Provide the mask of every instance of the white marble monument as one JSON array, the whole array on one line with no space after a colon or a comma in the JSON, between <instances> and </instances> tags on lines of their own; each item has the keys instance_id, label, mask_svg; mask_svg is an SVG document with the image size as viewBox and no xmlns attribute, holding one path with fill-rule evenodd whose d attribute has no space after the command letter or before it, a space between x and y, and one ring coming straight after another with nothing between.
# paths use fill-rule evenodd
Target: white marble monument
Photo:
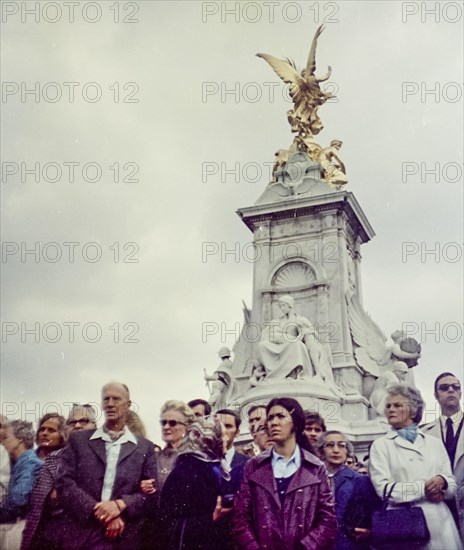
<instances>
[{"instance_id":1,"label":"white marble monument","mask_svg":"<svg viewBox=\"0 0 464 550\"><path fill-rule=\"evenodd\" d=\"M346 190L346 168L337 155L342 142L333 139L329 147L323 148L314 139L323 127L316 111L329 97L319 89L319 80L314 76L316 43L322 29L318 29L312 45L307 67L300 75L287 62L265 54L259 54L289 86L295 107L287 113L294 139L289 149L278 151L271 181L254 205L239 209L237 213L252 233L255 252L252 308L244 307L244 323L240 338L234 347L233 359L206 378L216 382L210 401L216 409L226 407L239 409L246 420L246 409L255 404L265 404L274 396L289 396L299 400L304 409L316 410L323 416L329 428L342 430L352 439L359 453L366 450L370 442L385 431L385 424L370 399L379 376L382 381L395 378L393 364L402 360L408 367L406 380L413 384L412 368L420 356L420 345L398 331L392 334L392 344L387 346L387 339L362 308L361 247L374 237L374 231L352 192ZM248 439L244 428L242 438Z\"/></svg>"}]
</instances>

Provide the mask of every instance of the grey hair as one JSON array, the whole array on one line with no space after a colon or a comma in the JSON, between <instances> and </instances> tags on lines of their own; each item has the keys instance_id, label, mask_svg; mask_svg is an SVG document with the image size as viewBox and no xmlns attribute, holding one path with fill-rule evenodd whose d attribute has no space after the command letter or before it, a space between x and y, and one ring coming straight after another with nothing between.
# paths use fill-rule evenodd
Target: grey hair
<instances>
[{"instance_id":1,"label":"grey hair","mask_svg":"<svg viewBox=\"0 0 464 550\"><path fill-rule=\"evenodd\" d=\"M352 443L346 435L342 432L335 430L330 430L323 433L319 438L317 445L317 449L321 458L324 459L324 455L323 448L326 437L330 435L341 435L346 444L347 452L348 455L354 455L354 447Z\"/></svg>"},{"instance_id":2,"label":"grey hair","mask_svg":"<svg viewBox=\"0 0 464 550\"><path fill-rule=\"evenodd\" d=\"M169 410L174 410L182 414L186 418L186 422L188 425L192 423L196 420L195 416L192 410L185 402L178 400L168 400L162 405L160 412L160 416Z\"/></svg>"},{"instance_id":3,"label":"grey hair","mask_svg":"<svg viewBox=\"0 0 464 550\"><path fill-rule=\"evenodd\" d=\"M95 408L91 405L87 403L85 404L73 403L68 416L68 420L72 418L76 410L81 410L85 411L85 417L92 423L96 424L97 420L97 414Z\"/></svg>"},{"instance_id":4,"label":"grey hair","mask_svg":"<svg viewBox=\"0 0 464 550\"><path fill-rule=\"evenodd\" d=\"M415 388L412 387L405 384L393 384L386 389L387 396L399 395L407 399L409 405L411 417L415 423L419 423L422 417L424 406L425 404L420 392Z\"/></svg>"},{"instance_id":5,"label":"grey hair","mask_svg":"<svg viewBox=\"0 0 464 550\"><path fill-rule=\"evenodd\" d=\"M119 386L123 388L127 395L127 399L130 400L130 392L128 387L126 384L116 381L110 381L103 386L101 392L103 393L107 387L112 386Z\"/></svg>"},{"instance_id":6,"label":"grey hair","mask_svg":"<svg viewBox=\"0 0 464 550\"><path fill-rule=\"evenodd\" d=\"M32 449L34 444L35 432L34 434L33 424L30 422L19 420L15 420L7 422L6 427L11 429L14 436L21 441L25 445L26 449Z\"/></svg>"}]
</instances>

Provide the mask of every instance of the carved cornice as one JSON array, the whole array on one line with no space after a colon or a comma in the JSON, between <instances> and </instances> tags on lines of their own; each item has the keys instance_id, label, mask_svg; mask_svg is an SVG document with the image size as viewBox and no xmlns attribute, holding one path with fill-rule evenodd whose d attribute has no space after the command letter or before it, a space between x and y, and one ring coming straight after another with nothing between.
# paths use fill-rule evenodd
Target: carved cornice
<instances>
[{"instance_id":1,"label":"carved cornice","mask_svg":"<svg viewBox=\"0 0 464 550\"><path fill-rule=\"evenodd\" d=\"M264 205L256 205L239 209L237 213L252 232L263 222L291 219L298 217L312 216L330 211L343 212L350 226L356 235L358 235L363 243L368 242L376 234L352 192L340 191L340 192L312 197L301 198Z\"/></svg>"}]
</instances>

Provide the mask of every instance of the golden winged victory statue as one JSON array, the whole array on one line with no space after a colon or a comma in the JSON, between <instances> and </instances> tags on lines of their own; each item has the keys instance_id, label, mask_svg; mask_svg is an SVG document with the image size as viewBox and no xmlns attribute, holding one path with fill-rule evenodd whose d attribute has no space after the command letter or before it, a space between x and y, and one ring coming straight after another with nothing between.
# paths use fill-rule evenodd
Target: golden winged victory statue
<instances>
[{"instance_id":1,"label":"golden winged victory statue","mask_svg":"<svg viewBox=\"0 0 464 550\"><path fill-rule=\"evenodd\" d=\"M322 77L316 77L316 55L317 41L325 27L321 25L317 30L313 38L306 66L299 73L292 59L280 59L268 54L258 53L257 56L267 61L279 77L289 85L289 92L294 107L287 112L287 117L290 124L292 133L296 134L293 142L289 149L277 151L275 164L273 170L273 181L277 182L276 173L285 167L290 157L296 152L306 152L313 161L320 164L324 182L339 187L347 183L345 168L333 147L334 141L338 145L337 150L342 142L338 140L332 140L331 146L324 148L317 143L314 137L324 128L317 111L327 100L335 97L332 93L322 91L320 84L330 78L332 70L329 66L326 74Z\"/></svg>"}]
</instances>

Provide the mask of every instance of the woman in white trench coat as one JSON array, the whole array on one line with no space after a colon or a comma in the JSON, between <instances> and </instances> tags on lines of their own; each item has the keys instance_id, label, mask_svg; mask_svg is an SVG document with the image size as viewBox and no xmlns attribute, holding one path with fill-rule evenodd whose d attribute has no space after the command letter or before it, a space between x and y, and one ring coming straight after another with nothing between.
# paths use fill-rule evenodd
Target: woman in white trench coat
<instances>
[{"instance_id":1,"label":"woman in white trench coat","mask_svg":"<svg viewBox=\"0 0 464 550\"><path fill-rule=\"evenodd\" d=\"M404 384L396 384L388 387L385 411L389 423L392 429L384 436L375 441L370 449L369 471L371 480L378 495L382 497L386 484L390 490L392 483L396 483L390 501L394 505L409 502L422 508L431 537L422 550L462 550L463 546L450 511L444 501L453 498L456 491L456 483L452 473L447 453L441 441L437 438L423 434L417 425L421 418L424 404L419 391Z\"/></svg>"}]
</instances>

